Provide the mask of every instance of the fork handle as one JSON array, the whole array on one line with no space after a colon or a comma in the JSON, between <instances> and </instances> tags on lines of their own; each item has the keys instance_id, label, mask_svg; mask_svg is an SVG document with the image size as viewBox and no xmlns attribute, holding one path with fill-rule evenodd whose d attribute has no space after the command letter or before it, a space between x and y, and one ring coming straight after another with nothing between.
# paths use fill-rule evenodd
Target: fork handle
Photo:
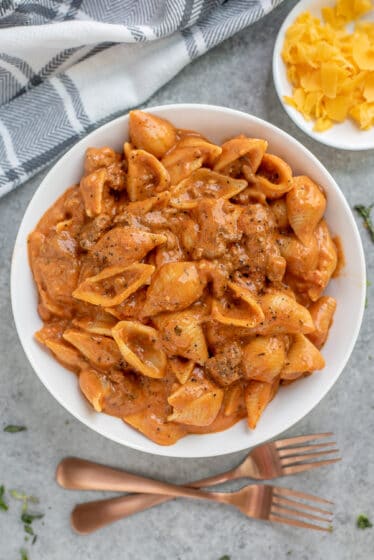
<instances>
[{"instance_id":1,"label":"fork handle","mask_svg":"<svg viewBox=\"0 0 374 560\"><path fill-rule=\"evenodd\" d=\"M143 494L129 495L77 504L73 510L71 516L71 527L78 533L83 535L91 533L105 526L130 516L138 512L169 500L174 499L170 496ZM195 495L184 495L186 497L230 504L232 495L230 493L208 492L196 491Z\"/></svg>"},{"instance_id":2,"label":"fork handle","mask_svg":"<svg viewBox=\"0 0 374 560\"><path fill-rule=\"evenodd\" d=\"M194 498L199 499L205 498L213 500L212 494L208 492L167 483L140 476L85 460L71 457L61 461L57 468L56 475L56 479L59 484L66 489L85 490L96 490L122 492L140 492L148 494L156 494L165 496Z\"/></svg>"},{"instance_id":3,"label":"fork handle","mask_svg":"<svg viewBox=\"0 0 374 560\"><path fill-rule=\"evenodd\" d=\"M169 496L140 493L136 494L83 503L76 505L71 515L71 524L75 531L81 534L89 534L107 525L170 500L174 499L174 497ZM190 487L198 488L202 487L213 486L227 481L236 477L236 468L221 474L189 483ZM213 494L208 494L211 499Z\"/></svg>"},{"instance_id":4,"label":"fork handle","mask_svg":"<svg viewBox=\"0 0 374 560\"><path fill-rule=\"evenodd\" d=\"M74 508L71 514L71 527L78 533L84 535L89 534L103 527L151 507L173 499L173 497L147 494L132 494L118 497L100 500L77 504Z\"/></svg>"}]
</instances>

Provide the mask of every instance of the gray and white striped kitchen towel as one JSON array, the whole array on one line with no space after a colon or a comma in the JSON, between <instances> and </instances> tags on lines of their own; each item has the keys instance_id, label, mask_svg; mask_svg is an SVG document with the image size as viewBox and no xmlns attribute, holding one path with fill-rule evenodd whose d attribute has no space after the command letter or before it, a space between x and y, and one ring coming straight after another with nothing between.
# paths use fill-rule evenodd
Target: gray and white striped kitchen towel
<instances>
[{"instance_id":1,"label":"gray and white striped kitchen towel","mask_svg":"<svg viewBox=\"0 0 374 560\"><path fill-rule=\"evenodd\" d=\"M143 102L191 61L233 34L256 21L279 4L283 0L38 0L1 0L0 5L0 196L15 188L50 162L89 130L120 113Z\"/></svg>"}]
</instances>

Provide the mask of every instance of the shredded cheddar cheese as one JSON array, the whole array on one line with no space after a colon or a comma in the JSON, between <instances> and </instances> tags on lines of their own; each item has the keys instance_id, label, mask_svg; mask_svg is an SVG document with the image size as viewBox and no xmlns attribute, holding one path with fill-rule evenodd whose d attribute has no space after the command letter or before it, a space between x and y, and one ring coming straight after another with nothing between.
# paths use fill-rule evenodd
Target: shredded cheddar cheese
<instances>
[{"instance_id":1,"label":"shredded cheddar cheese","mask_svg":"<svg viewBox=\"0 0 374 560\"><path fill-rule=\"evenodd\" d=\"M348 118L352 118L361 129L368 129L374 125L374 22L356 21L363 15L373 10L373 0L338 0L334 7L326 7L322 9L322 21L307 12L301 14L287 30L282 52L282 56L287 68L287 76L293 87L293 95L284 97L285 102L297 109L307 120L315 120L314 130L320 132L324 131ZM349 32L345 26L355 21L353 32Z\"/></svg>"}]
</instances>

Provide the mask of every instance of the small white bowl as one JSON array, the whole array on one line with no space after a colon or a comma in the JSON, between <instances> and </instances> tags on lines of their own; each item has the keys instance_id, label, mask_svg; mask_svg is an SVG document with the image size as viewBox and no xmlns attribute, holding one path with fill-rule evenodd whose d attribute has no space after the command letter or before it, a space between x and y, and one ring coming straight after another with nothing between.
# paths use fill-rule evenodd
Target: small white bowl
<instances>
[{"instance_id":1,"label":"small white bowl","mask_svg":"<svg viewBox=\"0 0 374 560\"><path fill-rule=\"evenodd\" d=\"M154 454L178 457L203 457L227 454L254 446L276 436L293 425L314 408L339 377L354 347L363 316L365 295L365 263L360 237L350 209L340 189L322 164L303 146L285 132L262 120L241 112L225 108L206 105L182 104L146 109L157 115L168 119L178 127L198 130L217 143L240 133L255 137L266 138L269 142L269 151L281 156L292 166L294 173L308 175L325 188L328 199L327 220L334 235L339 235L344 246L346 265L340 276L332 281L328 290L338 301L336 317L323 353L327 364L325 369L282 389L266 410L255 431L248 430L244 420L226 431L207 435L189 435L172 446L164 447L157 445L118 419L104 414L95 413L79 390L76 376L62 367L34 338L34 333L43 325L37 313L37 294L28 262L27 249L27 237L43 214L66 189L80 179L86 147L109 145L121 151L128 129L128 115L119 118L94 131L78 143L58 161L45 178L31 200L21 224L14 248L11 277L11 294L14 319L23 348L37 375L56 400L83 423L104 436L123 445Z\"/></svg>"},{"instance_id":2,"label":"small white bowl","mask_svg":"<svg viewBox=\"0 0 374 560\"><path fill-rule=\"evenodd\" d=\"M336 124L331 128L324 132L317 132L313 131L314 121L308 121L294 108L283 101L283 95L292 96L292 87L287 77L286 70L286 66L281 56L286 30L302 12L308 11L314 16L321 18L321 7L332 6L336 5L336 0L300 0L284 21L278 33L273 52L273 76L275 87L280 101L284 109L297 126L307 134L319 142L327 145L333 147L346 150L366 150L374 148L374 127L368 130L361 130L356 126L352 120L348 119L342 123ZM368 21L373 21L374 17L374 11L362 18Z\"/></svg>"}]
</instances>

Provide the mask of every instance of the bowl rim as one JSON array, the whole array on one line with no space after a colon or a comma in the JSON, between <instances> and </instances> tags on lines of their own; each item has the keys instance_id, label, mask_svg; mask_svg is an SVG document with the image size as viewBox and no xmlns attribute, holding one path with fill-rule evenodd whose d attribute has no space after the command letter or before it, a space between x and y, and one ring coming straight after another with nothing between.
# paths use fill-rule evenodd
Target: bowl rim
<instances>
[{"instance_id":1,"label":"bowl rim","mask_svg":"<svg viewBox=\"0 0 374 560\"><path fill-rule=\"evenodd\" d=\"M28 342L21 337L21 317L16 311L15 299L18 298L16 273L17 263L22 261L17 257L17 248L20 244L19 240L25 233L26 223L30 217L36 226L41 216L37 215L33 209L34 200L40 195L40 191L47 188L50 176L55 169L63 166L69 159L73 151L79 149L82 143L86 142L98 132L111 127L124 121L128 118L129 112L101 126L84 136L65 153L50 169L34 193L23 215L15 241L11 263L10 286L13 317L19 339L28 360L40 381L59 404L83 424L101 435L123 446L154 455L181 458L197 458L219 456L245 450L251 447L251 443L240 439L239 443L230 442L230 437L226 443L227 447L223 450L217 448L206 453L189 451L187 455L183 454L183 449L175 449L175 445L167 446L156 445L155 449L147 449L147 444L150 440L144 436L144 443L125 442L114 435L110 435L105 430L89 421L68 405L63 397L55 393L51 383L39 374L39 367ZM366 271L364 253L357 225L347 201L344 195L329 172L319 160L303 144L286 132L265 120L239 110L214 105L191 103L177 103L147 107L143 110L149 112L197 109L204 111L212 111L240 117L262 126L275 133L301 150L325 176L331 187L335 190L340 202L351 219L352 231L358 251L360 266L360 277L363 285L358 319L351 334L350 344L346 346L341 362L342 366L338 375L328 382L311 406L303 411L300 415L282 423L270 437L264 439L262 443L279 435L293 426L311 412L327 394L343 372L354 348L362 324L365 302ZM26 238L30 231L26 230Z\"/></svg>"},{"instance_id":2,"label":"bowl rim","mask_svg":"<svg viewBox=\"0 0 374 560\"><path fill-rule=\"evenodd\" d=\"M273 50L272 67L273 80L276 92L281 105L294 124L307 135L318 142L333 148L348 151L365 151L374 149L374 139L363 143L359 145L355 144L349 144L339 138L339 134L336 135L336 141L328 136L309 129L305 118L293 107L285 103L283 99L284 91L282 91L281 76L281 69L284 64L281 55L282 46L286 30L300 13L307 10L314 0L300 0L290 11L284 20L278 32ZM340 123L334 125L336 131ZM325 6L327 0L323 0Z\"/></svg>"}]
</instances>

